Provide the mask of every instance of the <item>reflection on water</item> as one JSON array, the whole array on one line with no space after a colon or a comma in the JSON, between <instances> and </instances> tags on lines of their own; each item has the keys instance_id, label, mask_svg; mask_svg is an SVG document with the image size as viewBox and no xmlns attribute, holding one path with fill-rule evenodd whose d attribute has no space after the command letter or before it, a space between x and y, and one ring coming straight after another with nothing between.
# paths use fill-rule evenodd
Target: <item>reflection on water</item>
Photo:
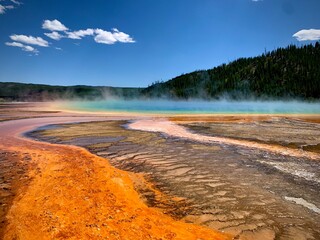
<instances>
[{"instance_id":1,"label":"reflection on water","mask_svg":"<svg viewBox=\"0 0 320 240\"><path fill-rule=\"evenodd\" d=\"M120 100L104 100L102 101L85 101L63 102L59 102L58 106L64 109L83 111L108 111L131 112L168 113L174 114L175 113L300 113L300 114L304 113L308 114L315 113L320 113L320 103L312 103L293 101L289 101L285 102L281 101L243 101L239 102L235 101L178 101L156 100L150 100L146 101L138 100L132 100L128 101Z\"/></svg>"}]
</instances>

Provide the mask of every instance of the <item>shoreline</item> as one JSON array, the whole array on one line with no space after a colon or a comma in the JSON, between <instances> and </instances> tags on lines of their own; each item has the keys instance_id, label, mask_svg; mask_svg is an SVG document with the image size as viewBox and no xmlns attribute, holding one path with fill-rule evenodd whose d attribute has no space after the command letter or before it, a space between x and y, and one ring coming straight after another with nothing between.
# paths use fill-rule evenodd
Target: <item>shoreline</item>
<instances>
[{"instance_id":1,"label":"shoreline","mask_svg":"<svg viewBox=\"0 0 320 240\"><path fill-rule=\"evenodd\" d=\"M27 174L31 179L25 192L19 194L14 198L12 206L7 214L8 224L5 230L4 239L10 239L21 236L25 239L46 239L72 237L82 238L88 235L95 238L114 235L116 239L152 239L147 236L165 237L167 239L194 239L198 238L209 239L230 239L230 236L215 232L206 228L181 222L177 222L159 211L148 207L143 203L134 189L128 173L114 168L104 159L90 153L86 150L75 146L58 145L35 141L22 137L21 133L43 125L69 121L78 123L81 119L41 119L29 119L4 122L0 124L3 133L0 143L1 149L30 155L32 163L38 165ZM76 203L77 207L71 211L66 210ZM106 206L106 201L116 201L112 204ZM110 214L108 220L100 214ZM60 178L66 179L61 183ZM71 159L65 161L66 156ZM78 189L79 184L84 187ZM63 159L58 156L63 155ZM77 162L75 166L73 161Z\"/></svg>"},{"instance_id":2,"label":"shoreline","mask_svg":"<svg viewBox=\"0 0 320 240\"><path fill-rule=\"evenodd\" d=\"M271 239L275 235L287 239L303 239L302 236L318 236L318 231L316 226L319 221L319 217L316 212L310 214L306 204L298 206L296 202L287 199L294 199L320 207L317 195L318 190L318 162L303 158L270 154L270 151L263 151L249 146L229 145L222 143L203 143L178 137L172 137L157 132L133 131L123 127L123 121L108 121L100 123L67 124L59 128L44 130L36 133L42 140L54 143L67 144L82 146L97 155L109 159L110 163L119 169L145 174L147 181L153 184L157 190L170 197L177 197L179 204L171 211L166 203L154 198L154 194L146 193L149 206L157 206L178 218L186 221L208 226L213 229L223 230L238 237L251 235L251 239ZM276 129L284 123L288 124L289 129L299 128L304 134L304 129L312 135L312 130L307 130L311 126L318 128L313 124L305 123L294 120L284 119L274 119L269 121L242 123L225 123L231 127L244 126L258 126L265 124ZM164 127L168 125L163 123L164 119L153 119L154 123L160 123L156 127ZM210 131L198 131L191 131L209 135ZM297 141L286 135L281 138ZM309 136L306 132L300 139ZM301 238L293 238L297 233ZM212 126L220 126L215 122ZM172 130L171 133L180 133ZM287 228L287 224L293 227Z\"/></svg>"},{"instance_id":3,"label":"shoreline","mask_svg":"<svg viewBox=\"0 0 320 240\"><path fill-rule=\"evenodd\" d=\"M74 110L61 106L59 106L59 102L48 102L43 105L53 110L62 112L67 113L81 114L98 115L103 115L110 116L108 115L116 116L114 115L125 116L148 117L155 117L178 118L188 118L199 117L203 118L212 117L226 117L239 116L254 117L265 116L284 117L288 116L289 117L320 118L320 113L270 113L266 112L258 113L254 112L250 113L240 112L211 112L213 113L205 112L173 112L141 111L136 110L128 111L121 110L117 111L109 110L98 110L94 111L78 110Z\"/></svg>"},{"instance_id":4,"label":"shoreline","mask_svg":"<svg viewBox=\"0 0 320 240\"><path fill-rule=\"evenodd\" d=\"M308 152L302 152L296 149L292 149L273 144L258 143L258 142L246 140L241 140L232 138L211 136L207 136L190 132L183 127L172 123L172 122L164 120L165 121L141 120L136 120L136 121L128 125L129 129L137 130L163 133L169 136L176 137L183 139L187 139L204 143L217 143L230 145L235 146L242 146L247 148L251 148L263 150L269 152L286 156L295 157L303 157L307 158L311 160L320 161L320 154L316 153Z\"/></svg>"},{"instance_id":5,"label":"shoreline","mask_svg":"<svg viewBox=\"0 0 320 240\"><path fill-rule=\"evenodd\" d=\"M171 121L178 122L191 122L202 121L206 122L229 121L268 120L273 117L296 118L312 122L320 123L320 114L312 113L211 113L213 114L205 113L197 113L193 114L189 113L180 113L176 114L162 113L153 113L143 112L145 113L122 111L99 111L95 112L74 110L70 110L56 106L55 102L21 102L17 103L11 102L13 103L3 103L2 106L9 106L12 104L22 105L27 105L28 107L26 111L28 113L37 113L35 114L43 113L44 117L52 116L65 117L86 117L90 116L97 117L109 117L144 118L166 118ZM18 110L22 110L19 107ZM40 117L43 115L37 115ZM1 113L1 107L0 110Z\"/></svg>"},{"instance_id":6,"label":"shoreline","mask_svg":"<svg viewBox=\"0 0 320 240\"><path fill-rule=\"evenodd\" d=\"M86 150L81 151L82 147L80 147L80 152L77 152L78 147L70 146L73 143L65 143L69 145L51 144L26 139L21 136L20 137L14 132L17 131L16 126L13 126L15 124L21 122L29 123L29 124L36 124L37 122L43 122L50 119L50 121L54 121L48 124L57 124L61 120L61 123L66 123L66 119L69 118L71 122L80 122L74 119L86 118L96 122L96 124L94 123L91 126L99 125L97 121L103 121L106 120L106 125L109 119L109 122L112 122L113 119L116 123L118 120L137 120L139 119L144 121L153 121L154 120L162 122L161 121L171 121L178 124L183 123L205 122L215 124L215 123L231 123L232 124L254 123L254 121L269 122L269 120L277 122L280 118L290 119L294 121L298 119L308 122L315 122L316 123L320 122L320 115L296 115L293 117L288 115L282 116L277 115L261 115L248 116L246 113L245 115L208 115L206 116L192 115L185 116L166 116L167 117L159 116L159 115L143 116L133 116L127 113L126 115L116 115L113 113L107 115L99 114L97 115L88 114L88 113L76 113L55 112L48 111L48 108L45 108L45 114L39 114L39 110L44 109L43 104L41 109L37 109L36 116L30 119L6 121L0 123L0 127L4 125L8 127L5 127L5 130L7 132L7 137L5 136L0 137L0 145L1 149L4 149L18 157L19 161L20 161L26 157L28 160L27 166L29 166L28 171L28 178L31 179L31 189L34 189L33 184L36 178L42 184L42 187L47 185L43 183L47 177L47 184L51 184L51 182L56 185L53 186L51 185L53 190L62 190L65 194L70 194L67 200L62 198L60 203L59 200L52 199L50 196L60 196L61 192L51 192L51 194L46 193L45 196L39 197L39 187L38 187L38 194L33 193L33 197L29 196L29 200L24 202L23 209L19 200L24 199L26 195L30 194L30 184L26 184L29 191L21 192L22 186L18 185L17 194L13 197L19 201L14 200L13 215L10 209L10 214L8 214L9 220L17 222L5 229L9 229L7 233L11 234L10 237L14 236L15 232L18 230L14 227L22 224L24 229L31 228L32 229L25 232L19 232L20 230L18 229L19 234L26 234L28 231L33 231L33 234L37 234L37 231L40 231L32 228L33 226L28 225L23 225L28 218L22 219L19 215L21 212L28 210L29 217L37 214L34 214L34 211L31 211L31 207L28 208L28 201L30 206L30 202L36 200L36 204L40 200L41 206L36 206L38 217L34 218L34 221L40 221L42 223L38 224L38 227L42 228L41 232L46 226L51 224L52 221L52 213L57 213L58 219L51 229L47 229L41 233L50 235L45 235L49 237L45 238L44 239L58 238L60 235L52 235L57 233L56 223L66 218L69 218L69 220L75 217L67 217L69 213L66 207L64 210L56 209L57 206L62 206L68 204L71 199L73 201L79 195L78 191L77 193L73 192L74 185L79 190L78 184L75 184L86 179L78 180L81 176L86 176L87 181L93 178L100 170L108 168L112 173L114 168L116 172L121 171L121 176L116 176L117 189L114 190L117 192L120 185L121 190L128 183L131 186L128 189L132 189L138 197L140 202L146 202L145 199L143 201L141 199L145 197L142 193L139 192L140 195L138 195L136 186L133 185L133 181L135 181L142 186L142 192L147 191L148 189L144 189L145 185L149 185L149 191L151 188L158 197L163 199L168 193L165 188L164 191L156 185L152 185L158 181L154 182L150 177L144 179L143 176L145 176L143 170L141 173L139 171L137 173L130 173L131 169L134 169L134 164L140 169L140 165L146 160L140 157L133 161L131 164L132 153L129 153L131 150L126 150L126 146L130 147L130 145L117 145L114 150L108 148L108 151L102 150L102 155L99 154L99 152L89 150L97 155L93 155ZM171 179L175 179L183 176L179 176L179 174L189 169L186 166L182 166L182 162L174 161L179 156L179 150L175 150L178 155L175 156L165 152L167 151L161 152L161 148L157 149L159 146L158 143L151 141L148 143L152 149L150 152L151 157L149 160L152 161L149 163L154 164L154 166L161 166L159 165L162 161L164 165L168 164L168 160L172 161L172 167L169 167L169 173L178 174L178 176L176 176ZM99 224L91 224L96 221L93 215L87 217L92 217L91 223L85 224L85 226L78 223L75 223L68 222L68 226L67 229L70 227L69 231L63 227L59 231L65 233L64 230L66 230L68 236L68 234L74 235L74 234L81 234L77 235L79 237L82 233L89 234L96 234L97 231L101 234L102 227L111 226L108 223L107 226L101 224L105 224L100 221ZM233 191L231 187L228 186L232 186L231 182L225 182L225 180L212 180L212 179L207 179L214 182L209 184L210 189L219 188L217 193L213 192L211 196L218 196L218 199L211 205L216 206L216 204L222 208L223 210L227 205L220 206L221 201L225 199L227 202L223 204L228 204L228 201L232 201L234 199L234 196L228 196L228 193L226 192ZM167 212L168 209L165 208L156 209L156 219L161 215L160 219L161 221L167 221L168 218L172 220L161 226L162 229L164 226L168 227L165 229L174 234L171 235L171 239L194 239L193 237L176 238L182 234L187 234L185 231L181 232L181 229L186 229L178 224L183 224L183 222L179 222L177 223L179 226L172 227L173 222L176 222L166 215L163 218L161 214L164 214L160 212ZM150 234L151 237L153 234L162 234L160 232L165 230L161 229L161 231L157 228L157 224L153 225L151 224L152 228L149 229L149 226L145 229L136 218L141 218L141 211L138 213L135 212L132 216L136 216L135 219L128 220L127 218L130 214L128 215L128 211L120 211L122 214L126 213L124 218L124 215L122 215L122 218L117 220L119 223L117 226L112 226L113 227L118 229L122 223L119 222L121 219L127 223L129 228L132 225L125 221L138 222L138 227L142 227L141 231L143 234ZM183 162L183 164L192 164L202 159L196 156L200 156L201 154L206 154L200 150L209 146L198 146L197 144L194 146L192 141L188 143L193 150L190 152L191 155L187 157L190 159L187 162ZM213 215L210 218L208 214L202 215L191 215L181 220L203 225L203 224L201 219L214 219L215 215ZM99 192L96 193L97 189L105 189L105 181L103 185L98 184L101 179L91 183L97 184L94 189L91 185L86 185L89 190L84 192L102 197ZM50 213L49 215L43 212L41 213L38 211L46 204L54 203L54 211L49 211ZM91 213L91 211L95 211L95 215L99 215L100 217L101 209L98 212L93 202L91 202L91 207L89 209L87 205L82 211L87 208L86 212ZM239 167L241 167L237 161L231 162L222 168L228 172L236 165ZM215 220L210 224L210 229L219 229L224 230L220 222ZM92 163L96 161L100 163L104 161L112 163L117 169L113 167L110 167L110 164L105 165L106 163L103 166ZM213 152L222 151L220 147L216 146L209 147L210 151L213 151L212 154L216 154ZM265 200L265 203L262 204L268 204L270 202L274 201L273 196L268 194L264 196L270 200ZM236 212L235 218L239 218L238 221L243 221L242 217L243 211ZM119 185L119 178L122 179L122 177L127 176L130 182L124 181L126 184L122 185L123 181ZM87 199L88 196L83 196L82 199L78 199L78 202L87 204L89 200ZM173 192L173 195L170 195L169 191L169 196L178 196L176 199L179 202L181 201L182 205L185 204L178 193L177 195ZM227 232L230 234L237 235L239 228L231 230L229 228ZM77 179L73 184L67 181L67 183L60 187L60 184L66 181L66 179ZM81 158L79 170L77 165L72 165L72 162L77 162L77 157ZM81 168L85 166L84 163L88 160L88 164L93 164L94 167ZM180 145L177 143L177 149L187 143L182 139L180 142ZM167 154L165 158L160 158L156 156L157 154ZM194 236L199 231L191 232L188 230L188 234L192 234L188 236ZM268 229L266 233L258 232L264 236L272 233ZM126 239L126 238L116 238L121 235L122 237L127 235L121 235L121 234L128 234L120 231L122 233L113 239ZM24 145L16 144L21 141L27 141L29 144L25 144ZM230 235L222 235L221 239L228 239L228 237L231 239ZM127 163L128 165L124 164L122 168L121 161L129 160ZM76 171L79 174L70 176L72 168L72 171ZM290 199L299 199L295 198L297 195L288 195ZM89 129L84 132L86 137L87 133L92 131L91 127L88 128ZM204 237L203 239L219 239L216 235L213 238ZM148 215L153 214L149 213L150 208L152 212L155 209L147 207ZM101 204L98 204L99 208L103 207L104 201L100 201ZM67 168L61 168L61 165L70 164ZM138 154L147 156L145 150ZM199 181L198 187L200 189L204 185ZM20 132L24 130L24 133L27 129L20 126ZM145 134L142 132L139 133L139 136L145 136L149 134ZM165 166L164 167L164 177L168 170ZM144 235L145 236L137 239L149 239L146 236L150 235ZM56 162L55 165L51 165L51 163L57 160L59 161L59 164ZM73 210L71 204L69 208L73 211L70 214L76 214ZM132 137L137 137L138 133L132 133ZM79 228L80 233L79 233L74 230L75 227ZM242 197L246 195L236 194L236 197ZM40 235L34 235L37 236L36 239L43 239ZM254 199L257 194L258 193L252 194L252 199ZM110 156L117 156L112 154L118 153L119 158ZM143 138L137 140L144 142L149 140L144 140ZM175 140L171 139L169 142L175 144ZM230 218L230 224L236 223ZM207 167L204 168L204 171L199 172L204 173L207 170ZM222 179L230 178L230 176L224 176ZM247 209L248 206L240 206L240 209L243 207ZM202 229L199 225L193 225L195 228L200 227ZM71 126L78 126L83 124L75 124ZM81 138L81 132L78 132L78 136ZM161 134L155 134L161 139ZM303 209L296 209L296 211L304 211ZM237 186L234 191L238 191L239 188ZM263 193L257 189L253 191L253 193L256 191ZM113 217L113 220L108 220L108 221L114 221L116 217ZM65 116L65 119L62 121L62 116ZM119 212L113 212L116 216ZM100 131L97 132L98 136L100 136ZM215 173L217 175L220 174L219 171ZM129 151L128 154L124 154L126 151ZM297 231L291 228L290 231ZM82 157L87 156L87 160ZM126 206L122 204L120 208ZM215 159L217 156L209 159ZM177 186L183 187L183 185L177 185ZM117 230L111 230L118 233ZM174 166L177 165L176 171ZM252 200L255 205L256 201ZM259 164L265 163L262 161ZM239 183L236 181L233 184ZM199 214L204 214L200 211ZM117 170L122 169L126 171ZM146 207L145 203L142 204ZM168 207L169 205L163 204ZM253 225L249 224L248 227ZM44 171L49 169L50 171ZM21 176L17 178L20 178L24 176ZM84 193L80 192L80 195ZM279 197L277 201L280 201ZM183 211L183 205L181 210ZM5 239L11 239L9 237ZM153 155L155 156L153 160ZM261 174L258 172L256 174ZM162 174L159 175L160 178ZM52 177L57 177L52 179ZM159 182L161 183L161 178ZM82 217L80 213L80 218ZM124 154L122 157L121 154ZM189 176L186 176L187 179ZM76 206L78 203L75 203ZM9 128L11 126L11 130Z\"/></svg>"}]
</instances>

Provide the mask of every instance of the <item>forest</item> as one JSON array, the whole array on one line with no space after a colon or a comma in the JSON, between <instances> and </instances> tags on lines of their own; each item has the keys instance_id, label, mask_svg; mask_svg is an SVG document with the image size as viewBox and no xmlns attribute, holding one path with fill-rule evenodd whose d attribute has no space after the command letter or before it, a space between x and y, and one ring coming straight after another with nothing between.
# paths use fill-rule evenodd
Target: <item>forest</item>
<instances>
[{"instance_id":1,"label":"forest","mask_svg":"<svg viewBox=\"0 0 320 240\"><path fill-rule=\"evenodd\" d=\"M202 99L217 99L221 98L236 99L249 99L253 98L266 99L274 99L293 98L313 100L320 98L320 42L299 47L293 45L283 48L279 48L273 51L265 53L260 56L247 58L241 58L228 64L223 64L212 69L196 71L176 77L166 82L158 82L153 84L147 88L142 90L142 94L147 97L153 97L181 99L199 98Z\"/></svg>"},{"instance_id":2,"label":"forest","mask_svg":"<svg viewBox=\"0 0 320 240\"><path fill-rule=\"evenodd\" d=\"M320 99L320 42L299 47L292 45L285 48L279 48L273 51L264 53L260 56L247 58L241 58L227 64L223 64L208 70L200 70L181 75L165 82L157 82L146 88L134 88L79 86L58 86L4 82L0 82L0 101L49 101L59 99L82 99L91 100L104 99L110 96L119 98L130 99L137 98L141 99L154 98L162 98L178 100L195 99L213 100L218 99L244 100L249 99L259 99L263 100L274 99L294 99L307 100L311 101Z\"/></svg>"},{"instance_id":3,"label":"forest","mask_svg":"<svg viewBox=\"0 0 320 240\"><path fill-rule=\"evenodd\" d=\"M127 99L137 98L141 93L141 88L125 88L115 87L93 86L85 86L81 85L75 86L55 86L39 84L31 84L8 82L0 82L0 101L42 101L65 100L95 100L104 99L111 96L120 98Z\"/></svg>"}]
</instances>

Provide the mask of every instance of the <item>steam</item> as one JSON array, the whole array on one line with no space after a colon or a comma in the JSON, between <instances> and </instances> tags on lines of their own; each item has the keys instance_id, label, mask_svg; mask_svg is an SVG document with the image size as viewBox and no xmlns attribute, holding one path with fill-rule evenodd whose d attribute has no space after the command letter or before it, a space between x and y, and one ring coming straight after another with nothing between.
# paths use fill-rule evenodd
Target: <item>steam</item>
<instances>
[{"instance_id":1,"label":"steam","mask_svg":"<svg viewBox=\"0 0 320 240\"><path fill-rule=\"evenodd\" d=\"M105 95L106 99L102 100L90 101L85 100L79 101L59 101L59 106L64 109L68 110L94 112L124 112L166 114L320 114L320 106L319 102L306 102L294 100L295 101L230 101L226 100L210 101L197 100L179 101L152 99L139 100L135 99L129 100L125 100L109 95Z\"/></svg>"}]
</instances>

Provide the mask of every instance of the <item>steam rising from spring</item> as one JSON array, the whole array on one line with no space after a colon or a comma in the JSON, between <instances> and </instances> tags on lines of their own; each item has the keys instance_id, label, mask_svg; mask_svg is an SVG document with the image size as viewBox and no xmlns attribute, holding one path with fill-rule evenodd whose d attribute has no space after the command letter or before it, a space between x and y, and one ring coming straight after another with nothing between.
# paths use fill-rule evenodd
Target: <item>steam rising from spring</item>
<instances>
[{"instance_id":1,"label":"steam rising from spring","mask_svg":"<svg viewBox=\"0 0 320 240\"><path fill-rule=\"evenodd\" d=\"M59 108L76 111L101 112L106 112L110 111L115 112L153 113L178 114L216 114L220 113L231 114L320 114L320 104L317 102L308 103L310 102L292 101L228 101L224 100L216 101L203 101L199 100L181 101L157 100L131 100L109 99L108 100L92 101L72 101L58 102Z\"/></svg>"}]
</instances>

